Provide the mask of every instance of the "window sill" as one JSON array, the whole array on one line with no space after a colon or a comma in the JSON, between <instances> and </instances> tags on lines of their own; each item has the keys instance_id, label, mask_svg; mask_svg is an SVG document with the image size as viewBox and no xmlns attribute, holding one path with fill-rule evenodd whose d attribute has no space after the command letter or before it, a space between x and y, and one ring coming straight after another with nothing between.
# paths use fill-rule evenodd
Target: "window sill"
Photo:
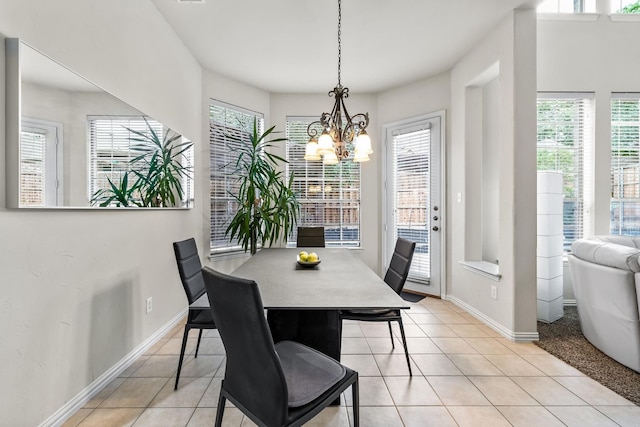
<instances>
[{"instance_id":1,"label":"window sill","mask_svg":"<svg viewBox=\"0 0 640 427\"><path fill-rule=\"evenodd\" d=\"M498 281L501 279L501 275L499 272L499 265L485 261L459 261L462 266L466 269L480 275L484 277L490 278L491 280Z\"/></svg>"},{"instance_id":2,"label":"window sill","mask_svg":"<svg viewBox=\"0 0 640 427\"><path fill-rule=\"evenodd\" d=\"M609 15L610 20L613 22L640 22L640 14L635 13L637 14L613 14Z\"/></svg>"},{"instance_id":3,"label":"window sill","mask_svg":"<svg viewBox=\"0 0 640 427\"><path fill-rule=\"evenodd\" d=\"M226 249L222 250L220 249L216 250L211 248L208 258L211 261L223 259L227 259L244 257L250 255L250 251L245 251L241 248L236 249Z\"/></svg>"},{"instance_id":4,"label":"window sill","mask_svg":"<svg viewBox=\"0 0 640 427\"><path fill-rule=\"evenodd\" d=\"M562 21L585 22L596 22L599 18L600 14L594 13L540 13L537 15L537 19L543 21Z\"/></svg>"}]
</instances>

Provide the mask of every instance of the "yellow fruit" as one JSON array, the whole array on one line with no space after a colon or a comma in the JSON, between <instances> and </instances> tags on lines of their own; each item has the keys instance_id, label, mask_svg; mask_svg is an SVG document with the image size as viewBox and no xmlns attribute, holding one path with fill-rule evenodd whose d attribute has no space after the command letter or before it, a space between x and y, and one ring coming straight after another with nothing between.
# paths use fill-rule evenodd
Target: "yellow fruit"
<instances>
[{"instance_id":1,"label":"yellow fruit","mask_svg":"<svg viewBox=\"0 0 640 427\"><path fill-rule=\"evenodd\" d=\"M307 262L309 254L305 251L301 251L299 254L299 257L300 261L305 262Z\"/></svg>"},{"instance_id":2,"label":"yellow fruit","mask_svg":"<svg viewBox=\"0 0 640 427\"><path fill-rule=\"evenodd\" d=\"M310 262L317 262L318 260L318 255L314 252L312 252L308 254L307 261Z\"/></svg>"}]
</instances>

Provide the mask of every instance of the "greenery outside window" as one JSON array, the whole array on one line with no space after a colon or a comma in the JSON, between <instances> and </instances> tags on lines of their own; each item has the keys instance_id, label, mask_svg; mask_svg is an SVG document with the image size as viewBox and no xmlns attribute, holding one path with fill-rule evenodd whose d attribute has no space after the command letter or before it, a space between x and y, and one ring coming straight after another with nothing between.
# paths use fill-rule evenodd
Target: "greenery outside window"
<instances>
[{"instance_id":1,"label":"greenery outside window","mask_svg":"<svg viewBox=\"0 0 640 427\"><path fill-rule=\"evenodd\" d=\"M326 247L360 247L360 163L354 162L349 158L334 165L324 165L322 161L304 161L305 145L309 138L307 131L308 124L318 119L309 117L287 117L287 176L294 172L294 191L298 196L301 209L298 226L324 226ZM297 230L288 238L288 246L295 246ZM351 146L349 152L353 151Z\"/></svg>"},{"instance_id":2,"label":"greenery outside window","mask_svg":"<svg viewBox=\"0 0 640 427\"><path fill-rule=\"evenodd\" d=\"M640 1L636 0L611 0L611 13L616 14L640 14Z\"/></svg>"},{"instance_id":3,"label":"greenery outside window","mask_svg":"<svg viewBox=\"0 0 640 427\"><path fill-rule=\"evenodd\" d=\"M255 118L257 122L259 135L264 131L264 120L262 114L211 99L209 110L210 130L209 150L210 154L210 245L212 254L219 254L234 251L241 251L242 248L238 241L232 242L224 235L231 220L238 209L237 202L230 194L238 194L238 180L229 173L234 169L225 167L230 164L234 164L237 159L237 152L233 150L243 143L249 143Z\"/></svg>"},{"instance_id":4,"label":"greenery outside window","mask_svg":"<svg viewBox=\"0 0 640 427\"><path fill-rule=\"evenodd\" d=\"M610 226L611 234L630 235L640 235L640 104L640 94L619 93L612 94L611 109L611 203Z\"/></svg>"},{"instance_id":5,"label":"greenery outside window","mask_svg":"<svg viewBox=\"0 0 640 427\"><path fill-rule=\"evenodd\" d=\"M591 155L594 138L593 134L594 106L593 94L569 94L553 93L545 94L539 93L537 104L537 170L542 171L558 171L563 173L563 229L564 239L563 243L565 252L570 251L571 243L585 235L585 230L592 222L590 216L593 190L589 187L592 180L593 160Z\"/></svg>"}]
</instances>

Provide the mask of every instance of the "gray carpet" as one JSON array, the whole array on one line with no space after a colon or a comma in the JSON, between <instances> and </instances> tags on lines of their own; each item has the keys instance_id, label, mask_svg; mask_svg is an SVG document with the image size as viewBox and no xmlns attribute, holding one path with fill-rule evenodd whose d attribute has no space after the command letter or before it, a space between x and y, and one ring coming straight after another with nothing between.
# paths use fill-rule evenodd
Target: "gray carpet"
<instances>
[{"instance_id":1,"label":"gray carpet","mask_svg":"<svg viewBox=\"0 0 640 427\"><path fill-rule=\"evenodd\" d=\"M580 328L578 313L576 307L564 307L564 317L550 324L538 322L538 330L540 339L536 344L544 349L615 392L640 406L640 374L608 357L585 339Z\"/></svg>"}]
</instances>

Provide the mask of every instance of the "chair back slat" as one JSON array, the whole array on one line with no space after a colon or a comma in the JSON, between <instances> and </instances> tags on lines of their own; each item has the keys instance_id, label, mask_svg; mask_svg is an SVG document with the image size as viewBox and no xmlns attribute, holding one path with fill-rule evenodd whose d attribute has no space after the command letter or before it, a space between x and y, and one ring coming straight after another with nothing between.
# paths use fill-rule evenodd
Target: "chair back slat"
<instances>
[{"instance_id":1,"label":"chair back slat","mask_svg":"<svg viewBox=\"0 0 640 427\"><path fill-rule=\"evenodd\" d=\"M415 249L416 243L402 238L398 238L396 244L390 265L385 275L384 280L396 293L400 294L403 288L407 278Z\"/></svg>"},{"instance_id":2,"label":"chair back slat","mask_svg":"<svg viewBox=\"0 0 640 427\"><path fill-rule=\"evenodd\" d=\"M325 247L325 238L324 227L297 227L297 247Z\"/></svg>"},{"instance_id":3,"label":"chair back slat","mask_svg":"<svg viewBox=\"0 0 640 427\"><path fill-rule=\"evenodd\" d=\"M288 392L285 378L264 313L264 309L258 287L254 281L231 276L216 271L208 267L203 267L203 273L206 289L215 322L226 350L226 365L224 383L225 390L267 425L284 425L288 414Z\"/></svg>"},{"instance_id":4,"label":"chair back slat","mask_svg":"<svg viewBox=\"0 0 640 427\"><path fill-rule=\"evenodd\" d=\"M201 271L202 267L198 253L196 243L194 237L186 240L178 242L174 242L173 246L180 276L189 304L191 304L205 292L204 282Z\"/></svg>"}]
</instances>

